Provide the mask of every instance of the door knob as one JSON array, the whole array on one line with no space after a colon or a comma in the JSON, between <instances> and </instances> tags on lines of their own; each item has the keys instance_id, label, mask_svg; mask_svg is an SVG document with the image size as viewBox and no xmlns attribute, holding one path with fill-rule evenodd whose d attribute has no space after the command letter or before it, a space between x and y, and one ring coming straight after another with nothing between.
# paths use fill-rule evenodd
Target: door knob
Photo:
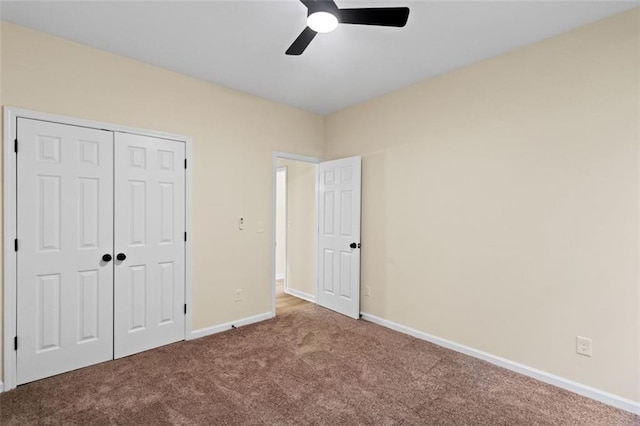
<instances>
[{"instance_id":1,"label":"door knob","mask_svg":"<svg viewBox=\"0 0 640 426\"><path fill-rule=\"evenodd\" d=\"M113 259L112 258L111 254L105 254L102 256L102 260L105 262L109 262Z\"/></svg>"},{"instance_id":2,"label":"door knob","mask_svg":"<svg viewBox=\"0 0 640 426\"><path fill-rule=\"evenodd\" d=\"M124 261L126 259L126 255L123 253L119 253L118 255L117 253L116 259L119 261Z\"/></svg>"},{"instance_id":3,"label":"door knob","mask_svg":"<svg viewBox=\"0 0 640 426\"><path fill-rule=\"evenodd\" d=\"M360 248L360 244L358 243L353 242L350 244L350 248L354 249L359 248Z\"/></svg>"}]
</instances>

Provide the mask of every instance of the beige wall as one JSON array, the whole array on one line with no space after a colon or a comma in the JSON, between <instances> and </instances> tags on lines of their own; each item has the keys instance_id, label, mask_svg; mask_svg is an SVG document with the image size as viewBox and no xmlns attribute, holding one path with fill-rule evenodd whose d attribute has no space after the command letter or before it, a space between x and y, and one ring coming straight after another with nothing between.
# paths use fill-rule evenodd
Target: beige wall
<instances>
[{"instance_id":1,"label":"beige wall","mask_svg":"<svg viewBox=\"0 0 640 426\"><path fill-rule=\"evenodd\" d=\"M278 166L287 166L287 220L288 224L287 235L287 289L301 292L308 296L315 297L316 293L316 272L315 267L316 259L316 187L317 165L306 162L278 159Z\"/></svg>"},{"instance_id":2,"label":"beige wall","mask_svg":"<svg viewBox=\"0 0 640 426\"><path fill-rule=\"evenodd\" d=\"M272 187L272 150L315 156L322 156L324 120L321 116L277 104L258 98L7 23L2 23L2 104L17 107L185 135L193 137L193 262L193 330L271 311ZM234 302L235 291L243 288L243 302ZM242 216L247 220L244 231L238 229L238 219ZM265 233L257 233L257 221L265 223Z\"/></svg>"},{"instance_id":3,"label":"beige wall","mask_svg":"<svg viewBox=\"0 0 640 426\"><path fill-rule=\"evenodd\" d=\"M328 159L363 154L362 285L371 287L371 297L362 296L362 311L640 402L639 195L639 54L640 16L638 9L448 74L331 115L326 120L325 155ZM575 354L576 335L593 338L593 358Z\"/></svg>"}]
</instances>

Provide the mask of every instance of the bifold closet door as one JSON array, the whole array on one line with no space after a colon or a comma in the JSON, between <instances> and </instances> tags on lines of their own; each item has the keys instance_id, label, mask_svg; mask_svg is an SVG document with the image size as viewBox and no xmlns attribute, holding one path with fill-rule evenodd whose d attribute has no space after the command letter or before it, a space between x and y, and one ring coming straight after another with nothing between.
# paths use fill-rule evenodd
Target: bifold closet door
<instances>
[{"instance_id":1,"label":"bifold closet door","mask_svg":"<svg viewBox=\"0 0 640 426\"><path fill-rule=\"evenodd\" d=\"M18 241L17 264L17 385L111 359L113 354L113 261L108 258L113 252L113 132L27 119L17 119L18 152L17 157L17 235Z\"/></svg>"},{"instance_id":2,"label":"bifold closet door","mask_svg":"<svg viewBox=\"0 0 640 426\"><path fill-rule=\"evenodd\" d=\"M156 138L116 132L115 137L115 294L114 353L117 358L181 340L185 338L184 315L185 279L185 143Z\"/></svg>"}]
</instances>

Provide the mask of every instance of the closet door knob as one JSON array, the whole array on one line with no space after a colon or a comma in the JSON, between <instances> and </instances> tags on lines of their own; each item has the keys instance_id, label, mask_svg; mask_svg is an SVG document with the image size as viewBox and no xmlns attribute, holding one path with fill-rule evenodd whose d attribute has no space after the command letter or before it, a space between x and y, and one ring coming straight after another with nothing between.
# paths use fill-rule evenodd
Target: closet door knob
<instances>
[{"instance_id":1,"label":"closet door knob","mask_svg":"<svg viewBox=\"0 0 640 426\"><path fill-rule=\"evenodd\" d=\"M116 259L119 261L124 261L126 259L126 255L123 253L119 253L118 255L117 253Z\"/></svg>"},{"instance_id":2,"label":"closet door knob","mask_svg":"<svg viewBox=\"0 0 640 426\"><path fill-rule=\"evenodd\" d=\"M111 254L105 254L102 256L102 260L105 262L109 262L113 259L112 258Z\"/></svg>"}]
</instances>

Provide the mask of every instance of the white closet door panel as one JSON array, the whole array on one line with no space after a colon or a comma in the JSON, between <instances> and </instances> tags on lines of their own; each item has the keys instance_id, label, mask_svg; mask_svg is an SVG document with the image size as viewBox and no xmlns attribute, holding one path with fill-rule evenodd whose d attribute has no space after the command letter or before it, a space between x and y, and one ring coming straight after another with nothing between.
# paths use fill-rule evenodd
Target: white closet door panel
<instances>
[{"instance_id":1,"label":"white closet door panel","mask_svg":"<svg viewBox=\"0 0 640 426\"><path fill-rule=\"evenodd\" d=\"M361 188L361 157L352 157L319 163L319 208L318 269L319 281L318 304L353 318L359 318L360 310L360 228Z\"/></svg>"},{"instance_id":2,"label":"white closet door panel","mask_svg":"<svg viewBox=\"0 0 640 426\"><path fill-rule=\"evenodd\" d=\"M18 119L17 132L19 142L17 186L17 233L19 244L17 256L17 334L18 338L17 367L17 383L20 384L111 359L113 355L113 263L102 261L102 255L113 253L113 133L104 131L27 119Z\"/></svg>"},{"instance_id":3,"label":"white closet door panel","mask_svg":"<svg viewBox=\"0 0 640 426\"><path fill-rule=\"evenodd\" d=\"M121 357L184 339L185 249L184 235L185 229L185 143L137 135L117 133L115 144L115 252L127 255L125 260L115 262L115 358Z\"/></svg>"}]
</instances>

